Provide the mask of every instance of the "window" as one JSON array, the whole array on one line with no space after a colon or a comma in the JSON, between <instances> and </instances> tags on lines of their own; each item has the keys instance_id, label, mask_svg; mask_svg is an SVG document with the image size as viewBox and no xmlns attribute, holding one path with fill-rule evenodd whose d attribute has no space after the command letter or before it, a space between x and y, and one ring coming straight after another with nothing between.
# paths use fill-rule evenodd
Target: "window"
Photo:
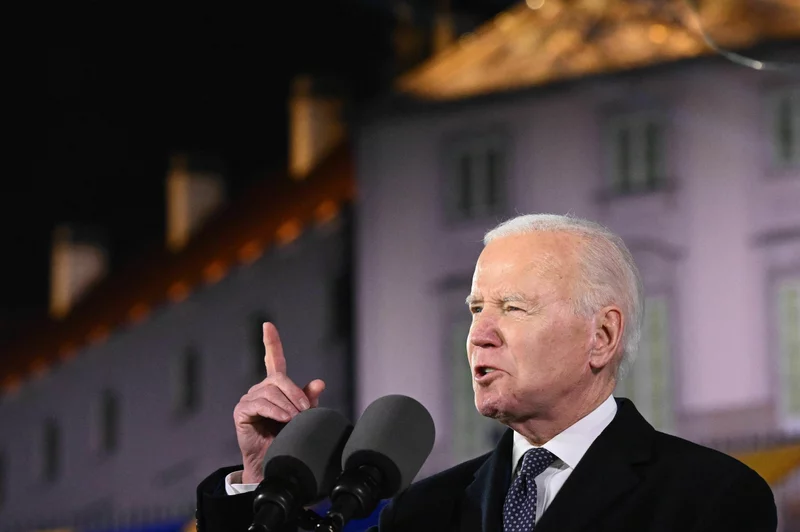
<instances>
[{"instance_id":1,"label":"window","mask_svg":"<svg viewBox=\"0 0 800 532\"><path fill-rule=\"evenodd\" d=\"M330 322L331 340L347 341L352 335L353 305L353 291L352 268L343 268L335 277L331 285L329 307L330 305Z\"/></svg>"},{"instance_id":2,"label":"window","mask_svg":"<svg viewBox=\"0 0 800 532\"><path fill-rule=\"evenodd\" d=\"M119 399L118 394L111 390L104 390L100 399L100 409L98 422L100 427L99 436L100 440L99 445L101 452L110 453L116 450L119 444L119 418L120 412Z\"/></svg>"},{"instance_id":3,"label":"window","mask_svg":"<svg viewBox=\"0 0 800 532\"><path fill-rule=\"evenodd\" d=\"M627 194L653 191L663 188L666 183L666 145L664 121L657 115L652 113L639 113L619 116L610 121L607 132L608 155L613 191L618 194Z\"/></svg>"},{"instance_id":4,"label":"window","mask_svg":"<svg viewBox=\"0 0 800 532\"><path fill-rule=\"evenodd\" d=\"M274 317L264 312L255 312L250 315L247 329L249 348L248 378L250 382L255 383L262 381L266 376L265 359L265 349L263 341L263 323L268 322L275 324Z\"/></svg>"},{"instance_id":5,"label":"window","mask_svg":"<svg viewBox=\"0 0 800 532\"><path fill-rule=\"evenodd\" d=\"M455 323L451 330L450 347L451 356L454 424L452 447L453 451L453 460L458 463L489 451L495 446L499 437L504 432L504 427L492 419L484 417L477 411L475 404L471 373L466 352L466 343L470 326L469 321Z\"/></svg>"},{"instance_id":6,"label":"window","mask_svg":"<svg viewBox=\"0 0 800 532\"><path fill-rule=\"evenodd\" d=\"M782 419L792 428L800 430L800 374L800 277L780 281L777 289L780 372L780 397L779 401Z\"/></svg>"},{"instance_id":7,"label":"window","mask_svg":"<svg viewBox=\"0 0 800 532\"><path fill-rule=\"evenodd\" d=\"M669 431L673 428L673 398L671 376L671 367L669 339L669 307L665 296L653 296L646 299L641 341L636 361L627 374L618 384L615 394L632 400L645 418L658 430Z\"/></svg>"},{"instance_id":8,"label":"window","mask_svg":"<svg viewBox=\"0 0 800 532\"><path fill-rule=\"evenodd\" d=\"M449 148L447 169L448 177L445 193L448 203L447 207L448 215L451 220L471 220L501 214L505 211L505 204L507 172L506 143L504 137L498 134L486 134L454 142Z\"/></svg>"},{"instance_id":9,"label":"window","mask_svg":"<svg viewBox=\"0 0 800 532\"><path fill-rule=\"evenodd\" d=\"M771 115L773 156L774 165L779 168L793 167L800 166L800 87L794 87L775 92L772 97Z\"/></svg>"},{"instance_id":10,"label":"window","mask_svg":"<svg viewBox=\"0 0 800 532\"><path fill-rule=\"evenodd\" d=\"M187 347L180 358L177 370L175 403L176 411L182 415L187 415L197 410L200 404L201 396L200 382L201 374L201 362L199 353L194 347Z\"/></svg>"},{"instance_id":11,"label":"window","mask_svg":"<svg viewBox=\"0 0 800 532\"><path fill-rule=\"evenodd\" d=\"M45 481L52 482L57 479L61 471L61 431L57 422L53 419L49 419L44 422L42 438L42 456L41 471L42 477Z\"/></svg>"}]
</instances>

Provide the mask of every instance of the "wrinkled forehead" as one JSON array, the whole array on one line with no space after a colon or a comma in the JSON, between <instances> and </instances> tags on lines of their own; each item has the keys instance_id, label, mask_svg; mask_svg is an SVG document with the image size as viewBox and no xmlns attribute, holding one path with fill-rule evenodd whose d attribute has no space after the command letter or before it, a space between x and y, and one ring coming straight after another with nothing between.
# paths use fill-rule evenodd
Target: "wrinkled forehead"
<instances>
[{"instance_id":1,"label":"wrinkled forehead","mask_svg":"<svg viewBox=\"0 0 800 532\"><path fill-rule=\"evenodd\" d=\"M502 280L512 281L521 281L527 278L539 281L572 281L578 273L580 240L576 235L562 232L536 232L527 234L502 237L492 241L486 245L478 259L473 276L473 288L479 280L494 282Z\"/></svg>"}]
</instances>

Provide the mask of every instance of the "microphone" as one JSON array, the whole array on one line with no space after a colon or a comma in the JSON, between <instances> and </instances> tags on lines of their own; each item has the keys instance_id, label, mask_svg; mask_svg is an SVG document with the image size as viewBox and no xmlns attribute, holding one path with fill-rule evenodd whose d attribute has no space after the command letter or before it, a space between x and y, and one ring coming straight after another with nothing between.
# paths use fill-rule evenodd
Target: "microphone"
<instances>
[{"instance_id":1,"label":"microphone","mask_svg":"<svg viewBox=\"0 0 800 532\"><path fill-rule=\"evenodd\" d=\"M266 452L263 467L263 480L256 489L256 496L253 504L254 520L248 532L276 532L298 517L298 512L305 506L322 499L328 494L341 470L340 458L346 441L353 428L352 423L336 411L325 408L311 408L298 414L280 431Z\"/></svg>"},{"instance_id":2,"label":"microphone","mask_svg":"<svg viewBox=\"0 0 800 532\"><path fill-rule=\"evenodd\" d=\"M401 395L389 395L378 399L368 406L358 421L344 448L342 456L342 472L331 492L331 508L317 527L317 531L339 532L350 519L367 517L374 511L381 499L391 498L410 484L431 452L435 437L435 428L432 417L422 404L412 398Z\"/></svg>"}]
</instances>

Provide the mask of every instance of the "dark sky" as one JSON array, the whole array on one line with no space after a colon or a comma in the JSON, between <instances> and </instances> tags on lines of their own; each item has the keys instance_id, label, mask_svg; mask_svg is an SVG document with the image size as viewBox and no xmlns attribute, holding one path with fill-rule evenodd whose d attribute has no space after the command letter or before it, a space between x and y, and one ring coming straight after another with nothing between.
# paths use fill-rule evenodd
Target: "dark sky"
<instances>
[{"instance_id":1,"label":"dark sky","mask_svg":"<svg viewBox=\"0 0 800 532\"><path fill-rule=\"evenodd\" d=\"M225 162L229 196L234 197L250 182L286 165L287 97L290 80L299 72L339 78L357 105L385 90L392 66L391 32L394 24L392 0L306 0L235 4L219 2L183 4L165 3L152 7L112 2L70 2L68 11L51 8L13 17L15 43L3 76L13 96L6 99L7 154L0 204L0 225L7 236L0 267L0 340L21 321L47 310L49 244L54 225L64 222L95 226L107 232L112 269L164 239L164 180L169 154L178 150L219 156ZM480 21L505 8L512 0L462 0L450 2L457 17ZM418 16L429 18L434 2L415 0Z\"/></svg>"},{"instance_id":2,"label":"dark sky","mask_svg":"<svg viewBox=\"0 0 800 532\"><path fill-rule=\"evenodd\" d=\"M390 57L390 11L346 0L309 2L262 2L260 10L236 7L220 2L187 6L126 9L113 2L93 2L65 13L48 12L25 20L25 43L16 50L7 80L13 91L12 121L6 123L13 138L0 201L0 223L10 238L4 248L0 291L0 319L18 318L46 307L48 284L48 256L52 227L59 222L83 223L107 230L113 265L163 237L164 211L164 179L168 155L179 149L221 156L226 165L230 195L234 196L246 183L286 164L286 100L290 78L300 72L336 76L346 81L357 100L376 92Z\"/></svg>"}]
</instances>

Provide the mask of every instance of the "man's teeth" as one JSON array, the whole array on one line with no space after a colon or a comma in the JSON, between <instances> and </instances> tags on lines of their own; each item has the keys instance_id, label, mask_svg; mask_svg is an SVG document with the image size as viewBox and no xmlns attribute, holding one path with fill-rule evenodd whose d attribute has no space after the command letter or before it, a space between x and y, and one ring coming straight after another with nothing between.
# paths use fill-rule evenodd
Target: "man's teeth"
<instances>
[{"instance_id":1,"label":"man's teeth","mask_svg":"<svg viewBox=\"0 0 800 532\"><path fill-rule=\"evenodd\" d=\"M493 368L484 368L483 371L484 374L487 374L494 371L496 370Z\"/></svg>"}]
</instances>

